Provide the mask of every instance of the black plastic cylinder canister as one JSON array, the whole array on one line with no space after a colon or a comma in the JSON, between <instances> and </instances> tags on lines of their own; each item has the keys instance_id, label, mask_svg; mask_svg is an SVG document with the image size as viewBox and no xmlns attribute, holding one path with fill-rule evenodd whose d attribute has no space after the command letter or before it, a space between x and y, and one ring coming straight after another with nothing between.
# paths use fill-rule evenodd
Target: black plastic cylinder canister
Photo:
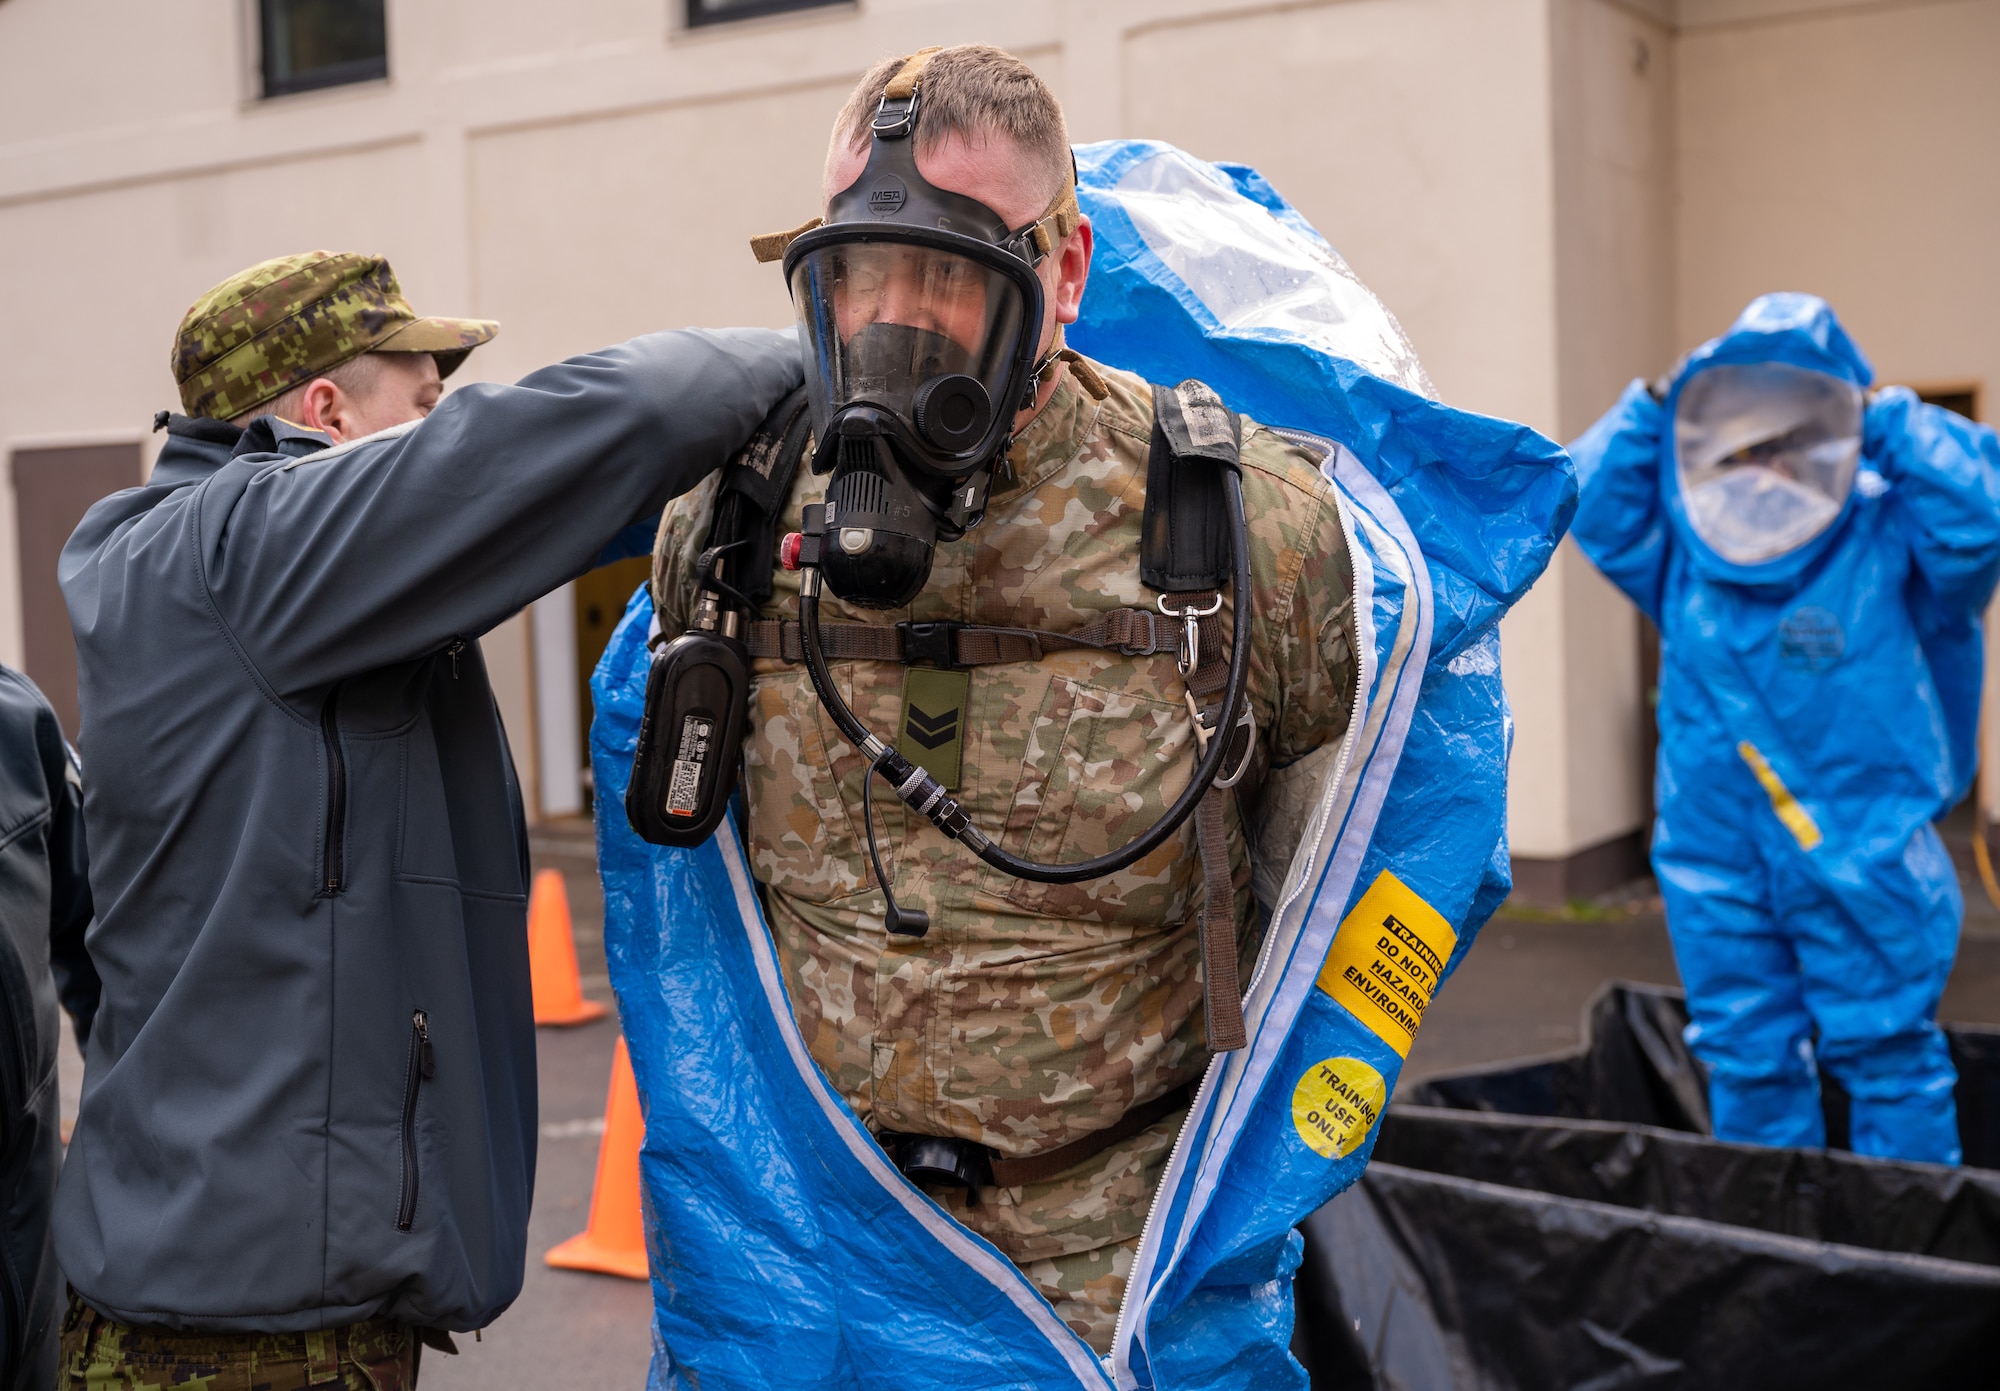
<instances>
[{"instance_id":1,"label":"black plastic cylinder canister","mask_svg":"<svg viewBox=\"0 0 2000 1391\"><path fill-rule=\"evenodd\" d=\"M681 847L698 846L708 839L722 819L735 786L748 704L749 674L746 652L738 641L708 632L692 631L675 638L653 661L626 804L628 820L636 833L651 843Z\"/></svg>"}]
</instances>

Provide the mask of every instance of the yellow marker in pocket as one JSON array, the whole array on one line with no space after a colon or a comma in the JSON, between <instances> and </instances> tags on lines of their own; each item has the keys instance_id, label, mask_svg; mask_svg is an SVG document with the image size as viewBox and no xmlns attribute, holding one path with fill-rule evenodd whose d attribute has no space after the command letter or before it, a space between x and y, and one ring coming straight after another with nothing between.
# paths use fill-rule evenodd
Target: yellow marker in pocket
<instances>
[{"instance_id":1,"label":"yellow marker in pocket","mask_svg":"<svg viewBox=\"0 0 2000 1391\"><path fill-rule=\"evenodd\" d=\"M1737 746L1737 751L1769 797L1774 812L1799 845L1802 851L1811 851L1822 843L1823 836L1815 821L1784 784L1758 749L1748 741L1741 741Z\"/></svg>"}]
</instances>

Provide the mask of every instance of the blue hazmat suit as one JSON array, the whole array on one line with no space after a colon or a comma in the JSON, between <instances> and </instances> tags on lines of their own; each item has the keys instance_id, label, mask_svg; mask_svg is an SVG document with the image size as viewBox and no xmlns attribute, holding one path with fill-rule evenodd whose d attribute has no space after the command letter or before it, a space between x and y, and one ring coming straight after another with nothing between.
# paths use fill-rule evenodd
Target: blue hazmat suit
<instances>
[{"instance_id":1,"label":"blue hazmat suit","mask_svg":"<svg viewBox=\"0 0 2000 1391\"><path fill-rule=\"evenodd\" d=\"M1395 323L1313 230L1252 170L1207 165L1163 144L1118 142L1078 148L1081 203L1096 225L1096 260L1076 347L1160 383L1201 378L1238 411L1310 434L1334 485L1354 566L1360 689L1347 736L1285 770L1300 814L1259 844L1273 889L1261 959L1244 995L1249 1045L1212 1060L1157 1194L1131 1271L1112 1354L1100 1360L1009 1262L904 1178L814 1065L795 1022L737 829L728 822L700 849L674 850L639 841L622 814L648 674L649 596L637 593L595 674L592 743L608 957L647 1119L642 1168L655 1305L654 1388L836 1388L840 1391L1013 1388L1304 1389L1304 1371L1288 1356L1299 1221L1359 1177L1423 1005L1508 890L1504 780L1511 729L1499 671L1498 619L1543 570L1575 506L1574 476L1564 452L1529 429L1439 405Z\"/></svg>"},{"instance_id":2,"label":"blue hazmat suit","mask_svg":"<svg viewBox=\"0 0 2000 1391\"><path fill-rule=\"evenodd\" d=\"M1727 333L1691 353L1659 391L1637 382L1572 448L1583 493L1573 532L1586 555L1658 625L1662 645L1653 861L1692 1015L1686 1038L1709 1069L1713 1131L1723 1139L1779 1146L1824 1146L1820 1067L1849 1094L1852 1149L1862 1154L1959 1163L1952 1062L1934 1016L1955 951L1963 906L1953 866L1931 823L1966 794L1974 769L1982 663L1980 616L2000 574L2000 451L1994 433L1894 387L1868 394L1874 371L1823 300L1795 293L1757 298Z\"/></svg>"}]
</instances>

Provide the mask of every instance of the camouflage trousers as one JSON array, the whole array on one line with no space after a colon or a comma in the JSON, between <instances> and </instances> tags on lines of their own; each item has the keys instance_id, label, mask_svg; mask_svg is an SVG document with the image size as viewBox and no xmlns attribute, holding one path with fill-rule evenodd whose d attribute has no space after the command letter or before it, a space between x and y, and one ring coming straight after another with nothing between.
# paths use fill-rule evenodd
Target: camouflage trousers
<instances>
[{"instance_id":1,"label":"camouflage trousers","mask_svg":"<svg viewBox=\"0 0 2000 1391\"><path fill-rule=\"evenodd\" d=\"M349 1391L415 1391L420 1350L417 1329L384 1320L371 1320L319 1332L276 1334L187 1332L127 1327L108 1320L72 1295L62 1330L59 1391L163 1391L181 1386L206 1391L304 1391L319 1386Z\"/></svg>"},{"instance_id":2,"label":"camouflage trousers","mask_svg":"<svg viewBox=\"0 0 2000 1391\"><path fill-rule=\"evenodd\" d=\"M976 1204L969 1204L964 1189L931 1188L928 1193L962 1224L992 1243L1017 1266L1074 1332L1101 1356L1111 1350L1117 1317L1148 1212L1187 1112L1182 1110L1042 1184L985 1190Z\"/></svg>"}]
</instances>

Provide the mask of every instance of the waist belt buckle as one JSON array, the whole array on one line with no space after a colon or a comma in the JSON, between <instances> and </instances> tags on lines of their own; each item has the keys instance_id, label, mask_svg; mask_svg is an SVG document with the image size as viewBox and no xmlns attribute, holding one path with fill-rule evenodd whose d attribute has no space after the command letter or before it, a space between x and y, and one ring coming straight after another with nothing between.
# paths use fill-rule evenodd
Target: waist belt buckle
<instances>
[{"instance_id":1,"label":"waist belt buckle","mask_svg":"<svg viewBox=\"0 0 2000 1391\"><path fill-rule=\"evenodd\" d=\"M968 1206L977 1206L980 1190L992 1185L991 1156L986 1147L975 1142L954 1138L890 1133L879 1137L885 1149L902 1173L918 1186L941 1185L963 1187L968 1190Z\"/></svg>"},{"instance_id":2,"label":"waist belt buckle","mask_svg":"<svg viewBox=\"0 0 2000 1391\"><path fill-rule=\"evenodd\" d=\"M959 669L955 643L956 634L966 626L963 622L946 620L934 622L899 622L895 626L902 636L902 660L905 664L947 669Z\"/></svg>"},{"instance_id":3,"label":"waist belt buckle","mask_svg":"<svg viewBox=\"0 0 2000 1391\"><path fill-rule=\"evenodd\" d=\"M1128 657L1148 656L1163 651L1158 630L1158 617L1153 610L1137 609L1129 611L1145 619L1146 634L1143 644L1127 642L1120 643L1117 649L1121 655Z\"/></svg>"}]
</instances>

